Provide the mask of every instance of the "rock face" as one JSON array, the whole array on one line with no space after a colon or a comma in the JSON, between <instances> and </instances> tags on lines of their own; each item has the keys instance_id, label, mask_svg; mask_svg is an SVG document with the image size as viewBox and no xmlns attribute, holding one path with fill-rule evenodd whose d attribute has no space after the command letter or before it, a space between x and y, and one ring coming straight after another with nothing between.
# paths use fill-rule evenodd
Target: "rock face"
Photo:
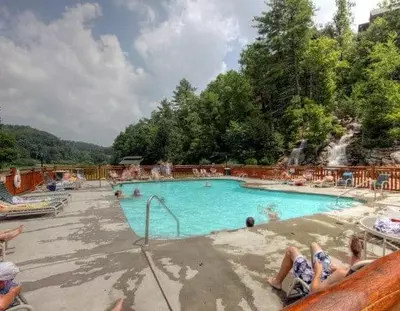
<instances>
[{"instance_id":1,"label":"rock face","mask_svg":"<svg viewBox=\"0 0 400 311\"><path fill-rule=\"evenodd\" d=\"M400 151L397 151L390 154L390 156L391 160L396 164L400 164Z\"/></svg>"}]
</instances>

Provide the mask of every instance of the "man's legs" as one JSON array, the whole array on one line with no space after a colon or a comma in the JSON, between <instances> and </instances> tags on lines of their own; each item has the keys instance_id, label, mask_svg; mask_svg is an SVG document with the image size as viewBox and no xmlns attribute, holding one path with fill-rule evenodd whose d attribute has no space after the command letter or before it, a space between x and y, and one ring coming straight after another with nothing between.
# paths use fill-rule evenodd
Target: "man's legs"
<instances>
[{"instance_id":1,"label":"man's legs","mask_svg":"<svg viewBox=\"0 0 400 311\"><path fill-rule=\"evenodd\" d=\"M285 278L292 268L294 262L297 257L301 256L301 254L296 247L288 247L286 251L285 255L281 264L280 270L277 275L273 278L269 278L267 281L270 285L277 289L281 289L282 287L282 283Z\"/></svg>"},{"instance_id":2,"label":"man's legs","mask_svg":"<svg viewBox=\"0 0 400 311\"><path fill-rule=\"evenodd\" d=\"M23 225L20 225L18 228L9 230L1 231L0 232L0 241L9 241L17 236L22 233L23 227Z\"/></svg>"}]
</instances>

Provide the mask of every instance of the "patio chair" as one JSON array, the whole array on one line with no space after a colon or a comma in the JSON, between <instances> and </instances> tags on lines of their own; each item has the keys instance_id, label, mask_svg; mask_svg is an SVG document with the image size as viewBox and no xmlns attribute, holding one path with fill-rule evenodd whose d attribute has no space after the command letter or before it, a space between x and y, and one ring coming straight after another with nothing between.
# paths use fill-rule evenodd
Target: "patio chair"
<instances>
[{"instance_id":1,"label":"patio chair","mask_svg":"<svg viewBox=\"0 0 400 311\"><path fill-rule=\"evenodd\" d=\"M381 195L383 194L383 190L386 184L387 185L389 186L389 181L390 175L388 174L380 174L376 180L372 181L372 182L371 186L373 190L380 189L381 191Z\"/></svg>"},{"instance_id":2,"label":"patio chair","mask_svg":"<svg viewBox=\"0 0 400 311\"><path fill-rule=\"evenodd\" d=\"M61 193L63 194L49 195L39 195L23 196L19 198L23 200L22 204L27 203L25 204L33 203L37 203L37 201L46 202L51 202L62 203L64 207L68 202L71 198L71 194L67 193ZM11 204L15 204L14 197L8 190L3 182L0 182L0 199Z\"/></svg>"},{"instance_id":3,"label":"patio chair","mask_svg":"<svg viewBox=\"0 0 400 311\"><path fill-rule=\"evenodd\" d=\"M311 286L299 278L294 278L292 282L289 285L289 287L287 291L286 300L292 302L293 302L308 295L311 291ZM375 260L365 260L363 261L357 262L357 263L350 267L350 270L346 277L350 276L351 275L362 268L373 262Z\"/></svg>"},{"instance_id":4,"label":"patio chair","mask_svg":"<svg viewBox=\"0 0 400 311\"><path fill-rule=\"evenodd\" d=\"M57 215L59 211L63 209L63 204L58 202L46 202L31 204L11 204L5 201L0 198L1 202L0 203L0 218L19 217L27 217L25 216L52 214Z\"/></svg>"},{"instance_id":5,"label":"patio chair","mask_svg":"<svg viewBox=\"0 0 400 311\"><path fill-rule=\"evenodd\" d=\"M12 307L7 308L6 311L34 311L36 310L32 307L34 306L29 305L27 301L22 294L21 294L17 296L14 302L11 306Z\"/></svg>"},{"instance_id":6,"label":"patio chair","mask_svg":"<svg viewBox=\"0 0 400 311\"><path fill-rule=\"evenodd\" d=\"M362 218L359 222L360 226L364 231L364 258L366 258L367 250L367 240L368 234L383 240L383 256L387 255L386 254L386 246L388 245L394 249L399 251L400 247L398 246L400 243L400 235L389 234L378 231L375 227L376 222L380 216L369 216Z\"/></svg>"},{"instance_id":7,"label":"patio chair","mask_svg":"<svg viewBox=\"0 0 400 311\"><path fill-rule=\"evenodd\" d=\"M342 177L337 180L336 185L337 186L344 186L346 189L349 184L349 186L353 186L353 173L351 172L344 172Z\"/></svg>"}]
</instances>

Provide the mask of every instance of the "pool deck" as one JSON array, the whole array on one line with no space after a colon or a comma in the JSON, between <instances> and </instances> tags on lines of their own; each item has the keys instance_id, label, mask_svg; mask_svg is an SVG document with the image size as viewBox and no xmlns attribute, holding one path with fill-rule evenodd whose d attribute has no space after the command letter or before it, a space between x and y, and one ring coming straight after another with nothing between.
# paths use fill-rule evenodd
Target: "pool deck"
<instances>
[{"instance_id":1,"label":"pool deck","mask_svg":"<svg viewBox=\"0 0 400 311\"><path fill-rule=\"evenodd\" d=\"M359 205L350 209L267 224L231 232L221 232L207 236L181 240L151 241L150 246L142 248L143 240L139 239L128 225L119 204L108 185L98 188L99 182L92 182L90 188L72 192L72 201L58 217L22 219L2 222L1 229L14 227L22 223L25 227L25 232L10 243L6 260L16 263L21 269L18 280L23 283L23 292L30 304L40 311L69 310L110 310L119 297L125 297L125 306L138 311L172 310L205 311L264 310L273 311L282 309L284 293L273 290L264 281L265 277L273 275L278 269L287 245L294 245L308 255L309 243L316 240L333 258L345 263L349 259L347 250L348 238L357 230L356 221L368 213L375 213L385 205L400 205L400 195L392 193L386 195L380 204ZM333 195L338 196L344 190L331 188L319 189L304 187L300 188L253 180L249 180L250 185L271 190L292 191ZM373 197L373 192L366 190L356 190L352 194L368 200ZM379 246L374 246L370 251L380 254Z\"/></svg>"}]
</instances>

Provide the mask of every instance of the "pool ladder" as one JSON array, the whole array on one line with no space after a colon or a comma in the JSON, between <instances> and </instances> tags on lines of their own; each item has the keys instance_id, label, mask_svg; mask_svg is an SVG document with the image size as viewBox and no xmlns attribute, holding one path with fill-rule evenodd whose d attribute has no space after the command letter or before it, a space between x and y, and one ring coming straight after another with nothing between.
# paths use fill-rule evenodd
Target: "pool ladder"
<instances>
[{"instance_id":1,"label":"pool ladder","mask_svg":"<svg viewBox=\"0 0 400 311\"><path fill-rule=\"evenodd\" d=\"M160 199L157 195L153 195L147 200L146 207L146 217L145 234L145 238L144 245L147 246L149 245L149 235L150 215L150 211L151 203L153 199L156 199L165 210L173 217L176 222L177 226L177 236L181 235L180 234L180 224L178 219L172 212L164 203L162 199Z\"/></svg>"}]
</instances>

